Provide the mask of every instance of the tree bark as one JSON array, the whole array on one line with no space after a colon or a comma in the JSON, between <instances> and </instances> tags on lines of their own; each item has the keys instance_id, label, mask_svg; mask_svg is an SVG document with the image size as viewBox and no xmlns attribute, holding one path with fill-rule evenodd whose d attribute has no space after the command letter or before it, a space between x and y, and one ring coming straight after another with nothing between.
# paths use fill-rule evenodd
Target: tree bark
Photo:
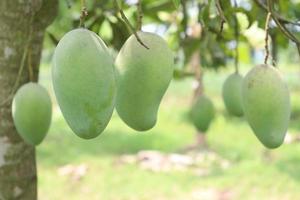
<instances>
[{"instance_id":1,"label":"tree bark","mask_svg":"<svg viewBox=\"0 0 300 200\"><path fill-rule=\"evenodd\" d=\"M203 95L204 91L203 82L203 72L202 68L200 64L200 55L199 51L196 51L192 56L190 61L190 65L193 70L195 74L195 78L197 83L197 85L194 90L194 93L192 99L192 105L196 99L200 96Z\"/></svg>"},{"instance_id":2,"label":"tree bark","mask_svg":"<svg viewBox=\"0 0 300 200\"><path fill-rule=\"evenodd\" d=\"M34 147L28 145L21 139L17 133L12 120L11 111L11 98L8 98L12 93L16 81L23 57L25 56L25 64L18 83L16 89L25 83L29 81L29 66L32 66L32 80L37 82L43 40L45 29L51 22L56 14L58 2L57 0L1 0L0 3L0 105L0 134L0 200L14 200L18 199L27 200L33 200L37 199L37 175L36 168L35 151Z\"/></svg>"}]
</instances>

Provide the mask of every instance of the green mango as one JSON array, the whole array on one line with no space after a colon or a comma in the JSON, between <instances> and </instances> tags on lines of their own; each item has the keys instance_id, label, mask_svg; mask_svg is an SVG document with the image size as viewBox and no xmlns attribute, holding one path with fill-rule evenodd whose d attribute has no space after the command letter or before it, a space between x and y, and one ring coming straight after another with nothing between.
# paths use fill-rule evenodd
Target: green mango
<instances>
[{"instance_id":1,"label":"green mango","mask_svg":"<svg viewBox=\"0 0 300 200\"><path fill-rule=\"evenodd\" d=\"M233 74L232 74L225 80L222 91L223 100L226 108L229 113L235 116L239 117L243 116L242 96L242 84L243 78L240 74L236 73L235 73Z\"/></svg>"},{"instance_id":2,"label":"green mango","mask_svg":"<svg viewBox=\"0 0 300 200\"><path fill-rule=\"evenodd\" d=\"M64 117L71 129L80 137L86 139L96 138L106 127L111 118L115 103L116 89L117 88L113 60L104 42L94 33L86 29L80 28L68 32L60 41L55 50L53 59L52 76L53 84L56 97L61 110Z\"/></svg>"},{"instance_id":3,"label":"green mango","mask_svg":"<svg viewBox=\"0 0 300 200\"><path fill-rule=\"evenodd\" d=\"M150 49L147 49L141 45L133 35L129 37L121 49L116 59L115 64L119 71L118 80L118 93L116 99L116 109L121 119L130 127L139 131L145 131L150 129L155 126L157 119L157 114L161 100L166 91L173 76L174 64L174 57L172 52L168 47L166 42L159 36L152 33L142 32L138 32L138 34L141 39Z\"/></svg>"},{"instance_id":4,"label":"green mango","mask_svg":"<svg viewBox=\"0 0 300 200\"><path fill-rule=\"evenodd\" d=\"M37 145L41 143L45 137L47 133L50 126L52 114L52 105L50 97L46 89L38 84L36 83L27 83L20 88L16 93L13 100L12 109L12 114L14 123L18 133L23 138L25 142L31 145Z\"/></svg>"},{"instance_id":5,"label":"green mango","mask_svg":"<svg viewBox=\"0 0 300 200\"><path fill-rule=\"evenodd\" d=\"M290 108L290 101L289 92L287 86L282 79L278 70L272 66L266 65L260 65L253 68L246 76L243 81L242 88L242 99L245 116L253 131L257 137L266 148L277 148L283 143L285 135L287 131L289 122L291 109Z\"/></svg>"},{"instance_id":6,"label":"green mango","mask_svg":"<svg viewBox=\"0 0 300 200\"><path fill-rule=\"evenodd\" d=\"M202 95L198 97L192 107L190 113L190 117L191 121L197 129L203 133L205 133L208 129L210 125L210 124L214 118L215 114L215 110L212 102L207 96L203 95Z\"/></svg>"}]
</instances>

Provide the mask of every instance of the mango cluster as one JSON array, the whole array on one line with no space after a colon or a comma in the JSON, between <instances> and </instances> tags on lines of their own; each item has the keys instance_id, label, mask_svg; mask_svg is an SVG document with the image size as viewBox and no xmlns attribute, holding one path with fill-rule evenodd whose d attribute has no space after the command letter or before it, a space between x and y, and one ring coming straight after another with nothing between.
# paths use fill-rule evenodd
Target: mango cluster
<instances>
[{"instance_id":1,"label":"mango cluster","mask_svg":"<svg viewBox=\"0 0 300 200\"><path fill-rule=\"evenodd\" d=\"M237 73L230 75L226 80L223 86L223 98L226 109L232 115L239 117L244 115L255 135L264 146L268 148L277 148L284 142L284 138L287 131L291 112L289 92L287 86L284 82L279 72L275 67L265 64L254 67L251 71L249 71L245 78Z\"/></svg>"},{"instance_id":2,"label":"mango cluster","mask_svg":"<svg viewBox=\"0 0 300 200\"><path fill-rule=\"evenodd\" d=\"M288 127L291 112L289 91L287 86L284 82L279 72L275 67L265 64L254 67L244 78L237 72L231 74L224 82L222 90L222 95L225 107L229 114L233 116L240 117L245 116L245 117L254 133L260 142L266 147L271 149L279 147L283 143ZM199 132L206 133L214 117L214 109L212 101L206 96L203 94L199 96L191 107L190 116L191 121Z\"/></svg>"},{"instance_id":3,"label":"mango cluster","mask_svg":"<svg viewBox=\"0 0 300 200\"><path fill-rule=\"evenodd\" d=\"M65 120L76 135L84 139L91 139L96 137L104 131L108 124L115 108L122 120L130 127L138 131L145 131L154 127L157 120L157 115L161 101L172 79L174 68L174 57L166 42L158 35L146 32L136 32L147 48L141 45L134 35L130 36L124 44L115 60L111 55L107 47L101 38L93 32L83 28L79 28L69 32L61 39L56 48L53 57L52 78L53 86L58 103ZM266 148L276 148L282 144L287 130L290 116L290 103L289 92L277 69L268 65L260 65L253 68L244 78L238 73L231 74L225 81L222 92L224 103L226 108L230 114L238 117L245 116L250 126L257 137ZM17 92L13 100L12 111L14 123L19 134L26 142L32 145L39 145L45 137L51 122L52 111L50 98L46 90L37 83L29 83L22 86ZM215 115L215 109L211 100L203 94L196 98L191 108L190 119L199 132L206 133Z\"/></svg>"},{"instance_id":4,"label":"mango cluster","mask_svg":"<svg viewBox=\"0 0 300 200\"><path fill-rule=\"evenodd\" d=\"M52 77L53 86L57 101L65 120L76 135L84 139L89 139L94 138L103 132L110 120L115 107L122 120L130 127L138 131L145 131L150 129L155 126L157 119L157 114L160 103L168 87L173 75L174 61L173 53L168 47L167 43L159 36L153 33L141 32L137 33L143 42L147 44L147 48L141 45L133 35L128 38L115 60L111 56L107 47L101 38L93 32L83 28L79 28L71 31L64 35L56 47L53 58ZM19 134L28 144L35 145L40 144L46 135L50 125L52 113L50 97L45 89L37 83L28 83L21 87L17 92L13 101L13 117L15 125Z\"/></svg>"},{"instance_id":5,"label":"mango cluster","mask_svg":"<svg viewBox=\"0 0 300 200\"><path fill-rule=\"evenodd\" d=\"M145 131L151 129L156 123L159 106L163 96L167 89L172 78L174 60L172 51L168 47L165 41L159 36L153 33L141 32L136 33L146 45L148 49L141 45L133 35L128 38L114 61L102 39L93 32L86 29L81 28L70 31L62 38L56 48L53 59L52 76L54 89L57 100L63 115L68 124L75 134L84 139L89 139L97 137L106 127L110 120L115 107L122 120L130 127L139 131Z\"/></svg>"}]
</instances>

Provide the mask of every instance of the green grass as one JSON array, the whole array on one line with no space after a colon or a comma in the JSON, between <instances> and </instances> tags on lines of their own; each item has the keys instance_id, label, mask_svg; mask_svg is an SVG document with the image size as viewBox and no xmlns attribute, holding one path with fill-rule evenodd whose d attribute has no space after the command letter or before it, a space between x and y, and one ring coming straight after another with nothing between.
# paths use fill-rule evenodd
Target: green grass
<instances>
[{"instance_id":1,"label":"green grass","mask_svg":"<svg viewBox=\"0 0 300 200\"><path fill-rule=\"evenodd\" d=\"M229 72L225 70L219 74L212 72L207 72L204 79L206 92L212 98L217 109L218 114L209 131L207 137L210 148L223 158L231 162L230 168L222 169L210 166L209 174L204 176L197 175L191 171L174 171L157 173L141 169L136 164L118 164L117 160L121 155L137 153L141 150L159 150L165 152L175 152L193 143L196 132L192 125L188 123L186 117L192 92L192 80L173 81L163 101L160 111L157 125L150 131L143 133L136 132L127 127L118 117L115 112L108 127L102 135L93 140L86 141L79 138L68 128L57 107L54 102L54 114L52 126L46 139L37 149L39 180L39 195L41 200L155 200L179 200L218 199L223 198L234 199L300 199L300 144L285 144L277 150L266 151L251 131L245 120L231 117L227 114L220 96L222 84ZM289 132L294 135L300 131L300 95L299 91L300 85L299 70L295 67L286 73L286 78L292 91L292 101L293 113ZM60 176L57 169L68 164L76 165L85 164L89 167L87 173L81 180L73 180L68 176ZM47 87L53 96L48 67L43 67L41 71L41 83ZM247 69L242 69L244 74Z\"/></svg>"}]
</instances>

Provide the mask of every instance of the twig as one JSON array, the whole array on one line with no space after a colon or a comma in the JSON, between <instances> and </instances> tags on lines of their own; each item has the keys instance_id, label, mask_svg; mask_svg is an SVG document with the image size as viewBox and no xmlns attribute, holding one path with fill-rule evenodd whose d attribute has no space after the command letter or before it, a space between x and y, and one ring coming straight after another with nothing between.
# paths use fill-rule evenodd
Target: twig
<instances>
[{"instance_id":1,"label":"twig","mask_svg":"<svg viewBox=\"0 0 300 200\"><path fill-rule=\"evenodd\" d=\"M274 14L274 13L271 1L270 0L266 1L268 2L268 9L270 14L271 12L271 15L277 25L282 32L291 40L297 43L298 43L297 39L285 26L280 23L280 22Z\"/></svg>"},{"instance_id":2,"label":"twig","mask_svg":"<svg viewBox=\"0 0 300 200\"><path fill-rule=\"evenodd\" d=\"M269 55L269 40L268 42L269 38L269 25L271 17L271 13L269 12L266 19L265 28L265 35L266 33L265 38L265 55L264 64L267 64L268 59Z\"/></svg>"},{"instance_id":3,"label":"twig","mask_svg":"<svg viewBox=\"0 0 300 200\"><path fill-rule=\"evenodd\" d=\"M267 0L268 10L271 14L272 18L275 22L279 29L287 38L291 40L295 43L297 47L298 53L300 56L300 41L284 26L286 25L281 24L281 23L277 17L276 16L275 12L274 12L271 0Z\"/></svg>"},{"instance_id":4,"label":"twig","mask_svg":"<svg viewBox=\"0 0 300 200\"><path fill-rule=\"evenodd\" d=\"M31 49L29 47L28 54L28 65L29 79L32 83L34 80L33 72L32 59Z\"/></svg>"},{"instance_id":5,"label":"twig","mask_svg":"<svg viewBox=\"0 0 300 200\"><path fill-rule=\"evenodd\" d=\"M300 26L300 22L296 22L286 19L277 13L274 12L274 14L278 20L282 23L287 24L291 24L296 26ZM268 6L263 3L259 0L254 0L255 3L261 8L267 12L269 12Z\"/></svg>"},{"instance_id":6,"label":"twig","mask_svg":"<svg viewBox=\"0 0 300 200\"><path fill-rule=\"evenodd\" d=\"M81 9L80 22L79 27L85 28L83 27L85 27L84 23L85 19L88 15L87 8L86 9L86 4L85 0L81 0Z\"/></svg>"},{"instance_id":7,"label":"twig","mask_svg":"<svg viewBox=\"0 0 300 200\"><path fill-rule=\"evenodd\" d=\"M46 32L48 35L52 43L53 43L56 47L59 42L59 38L58 40L54 35L55 34L53 34L47 30L46 31Z\"/></svg>"},{"instance_id":8,"label":"twig","mask_svg":"<svg viewBox=\"0 0 300 200\"><path fill-rule=\"evenodd\" d=\"M129 27L131 31L134 35L139 43L144 47L147 49L149 49L149 47L144 44L133 27L130 23L128 19L121 8L118 2L118 0L114 0L118 10L118 12L120 12L122 18L128 26Z\"/></svg>"},{"instance_id":9,"label":"twig","mask_svg":"<svg viewBox=\"0 0 300 200\"><path fill-rule=\"evenodd\" d=\"M238 67L239 61L239 25L237 17L237 14L235 14L234 17L234 23L235 21L234 27L235 39L236 43L235 54L235 73L238 73L239 71ZM237 7L237 3L236 0L234 0L234 7Z\"/></svg>"},{"instance_id":10,"label":"twig","mask_svg":"<svg viewBox=\"0 0 300 200\"><path fill-rule=\"evenodd\" d=\"M224 25L224 23L227 21L223 11L222 8L220 1L221 0L215 0L215 4L219 15L221 19L220 29L220 33L224 32L223 31Z\"/></svg>"},{"instance_id":11,"label":"twig","mask_svg":"<svg viewBox=\"0 0 300 200\"><path fill-rule=\"evenodd\" d=\"M142 0L138 0L137 3L137 30L140 31L142 27L143 16L142 5Z\"/></svg>"}]
</instances>

